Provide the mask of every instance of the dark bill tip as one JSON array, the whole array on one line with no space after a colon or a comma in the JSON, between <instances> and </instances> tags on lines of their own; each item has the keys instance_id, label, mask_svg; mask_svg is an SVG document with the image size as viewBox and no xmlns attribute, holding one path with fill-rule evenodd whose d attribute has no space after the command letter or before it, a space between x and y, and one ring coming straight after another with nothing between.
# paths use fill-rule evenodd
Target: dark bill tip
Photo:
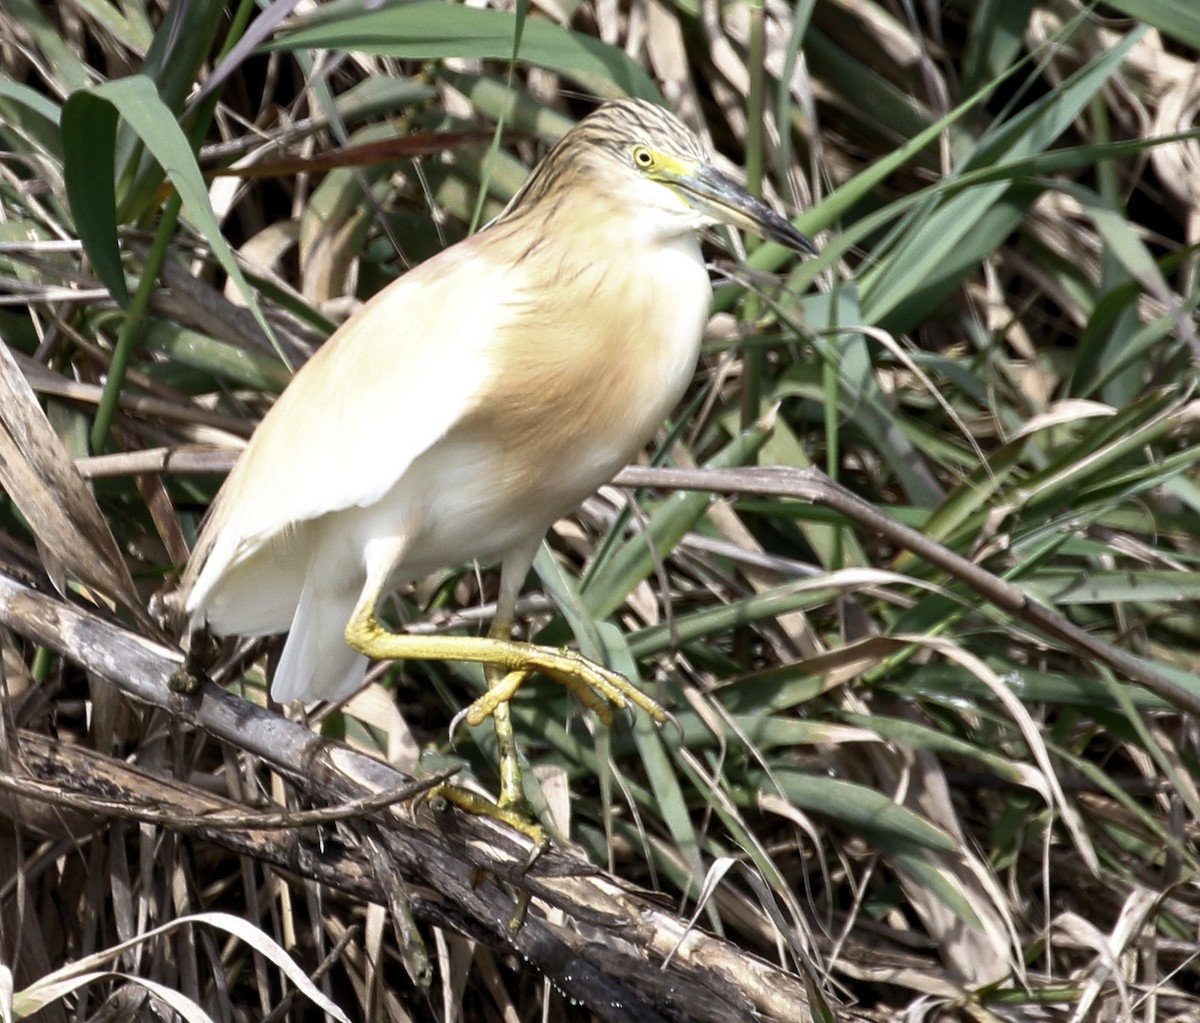
<instances>
[{"instance_id":1,"label":"dark bill tip","mask_svg":"<svg viewBox=\"0 0 1200 1023\"><path fill-rule=\"evenodd\" d=\"M686 191L694 206L721 222L749 230L768 240L776 242L802 255L818 256L818 250L811 240L799 231L784 217L732 181L710 167L701 164L693 174L679 181L679 186Z\"/></svg>"},{"instance_id":2,"label":"dark bill tip","mask_svg":"<svg viewBox=\"0 0 1200 1023\"><path fill-rule=\"evenodd\" d=\"M805 235L800 232L786 219L770 211L773 219L769 221L760 221L760 229L764 238L778 243L802 255L814 257L819 256L819 251L815 244Z\"/></svg>"}]
</instances>

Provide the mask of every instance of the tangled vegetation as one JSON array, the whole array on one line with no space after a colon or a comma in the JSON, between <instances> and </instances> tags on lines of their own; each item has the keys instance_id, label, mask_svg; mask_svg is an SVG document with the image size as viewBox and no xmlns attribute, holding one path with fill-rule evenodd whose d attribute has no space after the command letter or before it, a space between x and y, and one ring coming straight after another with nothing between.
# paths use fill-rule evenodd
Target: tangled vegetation
<instances>
[{"instance_id":1,"label":"tangled vegetation","mask_svg":"<svg viewBox=\"0 0 1200 1023\"><path fill-rule=\"evenodd\" d=\"M995 2L550 2L508 6L5 0L0 18L0 684L0 1010L50 1020L301 1018L320 1010L354 1019L666 1019L1193 1020L1200 1017L1199 763L1200 451L1196 395L1200 157L1200 10L1186 0ZM678 729L620 720L609 733L552 686L532 686L513 707L517 731L539 783L531 798L571 841L529 869L475 840L488 826L374 797L346 767L352 749L413 775L459 766L494 791L494 755L486 726L449 737L450 722L482 689L480 672L458 664L379 665L352 702L292 725L265 699L270 643L241 641L214 654L213 689L194 697L168 689L177 638L169 598L201 519L235 453L297 366L366 296L497 213L553 138L602 98L626 93L665 101L709 139L716 154L821 244L812 261L750 239L709 239L717 299L694 389L638 467L556 527L538 558L522 613L531 635L605 658L671 706ZM392 621L413 629L480 630L495 592L492 575L461 565L395 598ZM649 938L691 924L710 960L684 939L675 958ZM505 929L523 888L536 896L522 931Z\"/></svg>"}]
</instances>

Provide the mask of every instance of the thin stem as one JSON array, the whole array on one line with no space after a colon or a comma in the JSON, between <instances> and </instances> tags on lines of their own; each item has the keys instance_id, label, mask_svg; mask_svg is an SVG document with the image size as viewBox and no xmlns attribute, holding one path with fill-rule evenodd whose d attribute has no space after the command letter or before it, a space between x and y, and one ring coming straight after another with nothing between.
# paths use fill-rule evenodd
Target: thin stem
<instances>
[{"instance_id":1,"label":"thin stem","mask_svg":"<svg viewBox=\"0 0 1200 1023\"><path fill-rule=\"evenodd\" d=\"M747 187L751 194L761 197L764 166L765 58L765 25L761 0L754 0L750 7L750 35L749 58L750 87L747 103L747 127L745 160ZM762 382L766 367L766 352L762 346L753 345L743 349L742 359L743 369L740 416L742 429L746 429L761 420ZM758 299L753 293L748 293L743 307L743 323L753 324L757 321L760 310Z\"/></svg>"},{"instance_id":2,"label":"thin stem","mask_svg":"<svg viewBox=\"0 0 1200 1023\"><path fill-rule=\"evenodd\" d=\"M104 389L90 433L90 448L93 453L103 452L120 397L129 363L162 266L173 236L182 202L177 191L172 193L165 206L137 289L117 337Z\"/></svg>"}]
</instances>

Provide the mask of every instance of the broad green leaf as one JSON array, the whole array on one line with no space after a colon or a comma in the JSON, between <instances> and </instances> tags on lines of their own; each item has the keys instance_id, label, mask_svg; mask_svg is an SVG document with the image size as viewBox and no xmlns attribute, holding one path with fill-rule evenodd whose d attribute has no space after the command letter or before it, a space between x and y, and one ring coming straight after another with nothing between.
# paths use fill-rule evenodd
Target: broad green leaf
<instances>
[{"instance_id":1,"label":"broad green leaf","mask_svg":"<svg viewBox=\"0 0 1200 1023\"><path fill-rule=\"evenodd\" d=\"M974 930L981 931L983 926L962 888L952 873L941 868L939 864L903 843L888 836L873 836L872 840L898 869L906 873L918 884L932 893L964 922Z\"/></svg>"},{"instance_id":2,"label":"broad green leaf","mask_svg":"<svg viewBox=\"0 0 1200 1023\"><path fill-rule=\"evenodd\" d=\"M406 59L437 60L448 58L511 59L518 19L508 12L443 3L421 3L387 7L367 13L331 18L285 34L269 45L273 49L342 49ZM526 20L520 42L519 61L550 69L571 78L600 95L613 96L622 94L661 101L661 94L642 68L623 52L596 39L564 29L540 16Z\"/></svg>"},{"instance_id":3,"label":"broad green leaf","mask_svg":"<svg viewBox=\"0 0 1200 1023\"><path fill-rule=\"evenodd\" d=\"M1049 598L1055 605L1148 602L1200 601L1200 573L1175 570L1083 571L1072 573L1054 569L1043 569L1038 576L1039 589L1050 594Z\"/></svg>"},{"instance_id":4,"label":"broad green leaf","mask_svg":"<svg viewBox=\"0 0 1200 1023\"><path fill-rule=\"evenodd\" d=\"M64 143L67 150L64 170L71 204L82 243L117 300L127 301L123 278L118 273L120 262L116 225L115 172L112 157L118 115L126 121L158 162L180 196L185 217L200 231L224 270L237 285L267 337L274 336L234 255L223 235L210 205L207 189L187 139L170 110L160 101L153 83L145 76L135 75L74 93L67 101L63 111Z\"/></svg>"},{"instance_id":5,"label":"broad green leaf","mask_svg":"<svg viewBox=\"0 0 1200 1023\"><path fill-rule=\"evenodd\" d=\"M1036 6L1036 0L981 0L975 5L963 58L963 89L969 92L988 87L1013 65L1021 51L1030 14Z\"/></svg>"},{"instance_id":6,"label":"broad green leaf","mask_svg":"<svg viewBox=\"0 0 1200 1023\"><path fill-rule=\"evenodd\" d=\"M771 778L759 778L759 787L773 791L777 788L789 800L803 809L830 817L855 834L867 834L874 837L886 837L898 842L952 854L957 848L957 843L949 834L877 790L859 784L785 768L772 772Z\"/></svg>"},{"instance_id":7,"label":"broad green leaf","mask_svg":"<svg viewBox=\"0 0 1200 1023\"><path fill-rule=\"evenodd\" d=\"M986 253L995 249L1015 227L1042 187L1033 184L999 181L919 209L893 234L898 241L874 270L868 270L860 279L863 310L868 323L885 323L893 330L907 330L936 307ZM1076 73L1062 85L981 139L973 152L960 166L960 170L973 170L1005 160L1026 159L1049 148L1102 87L1143 33L1134 30L1108 51Z\"/></svg>"},{"instance_id":8,"label":"broad green leaf","mask_svg":"<svg viewBox=\"0 0 1200 1023\"><path fill-rule=\"evenodd\" d=\"M71 95L64 107L62 117L65 180L68 199L75 219L75 228L98 276L119 304L128 307L129 299L119 247L114 179L115 141L118 113L113 105L88 90Z\"/></svg>"},{"instance_id":9,"label":"broad green leaf","mask_svg":"<svg viewBox=\"0 0 1200 1023\"><path fill-rule=\"evenodd\" d=\"M1165 35L1196 49L1200 49L1200 7L1192 0L1110 0L1110 5L1132 17L1149 24L1160 30Z\"/></svg>"}]
</instances>

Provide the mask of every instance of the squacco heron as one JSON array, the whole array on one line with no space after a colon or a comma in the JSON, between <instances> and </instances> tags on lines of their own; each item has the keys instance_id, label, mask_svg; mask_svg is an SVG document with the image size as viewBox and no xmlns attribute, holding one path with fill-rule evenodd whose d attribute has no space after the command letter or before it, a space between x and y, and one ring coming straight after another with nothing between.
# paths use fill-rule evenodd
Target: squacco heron
<instances>
[{"instance_id":1,"label":"squacco heron","mask_svg":"<svg viewBox=\"0 0 1200 1023\"><path fill-rule=\"evenodd\" d=\"M801 253L815 253L812 244L782 217L712 168L700 139L672 114L647 102L628 100L603 105L563 136L495 222L393 281L345 323L298 373L263 420L218 495L183 580L191 628L244 636L289 632L271 687L276 700L343 700L362 685L368 658L465 660L484 663L490 688L466 714L472 725L494 716L501 759L501 808L523 801L507 703L528 676L537 672L567 686L603 718L631 703L663 721L665 713L624 677L575 653L512 640L515 603L547 528L609 479L641 449L682 395L694 372L712 291L696 232L717 222L748 229ZM470 560L501 565L494 622L487 637L421 636L386 631L375 616L379 600L403 584Z\"/></svg>"}]
</instances>

